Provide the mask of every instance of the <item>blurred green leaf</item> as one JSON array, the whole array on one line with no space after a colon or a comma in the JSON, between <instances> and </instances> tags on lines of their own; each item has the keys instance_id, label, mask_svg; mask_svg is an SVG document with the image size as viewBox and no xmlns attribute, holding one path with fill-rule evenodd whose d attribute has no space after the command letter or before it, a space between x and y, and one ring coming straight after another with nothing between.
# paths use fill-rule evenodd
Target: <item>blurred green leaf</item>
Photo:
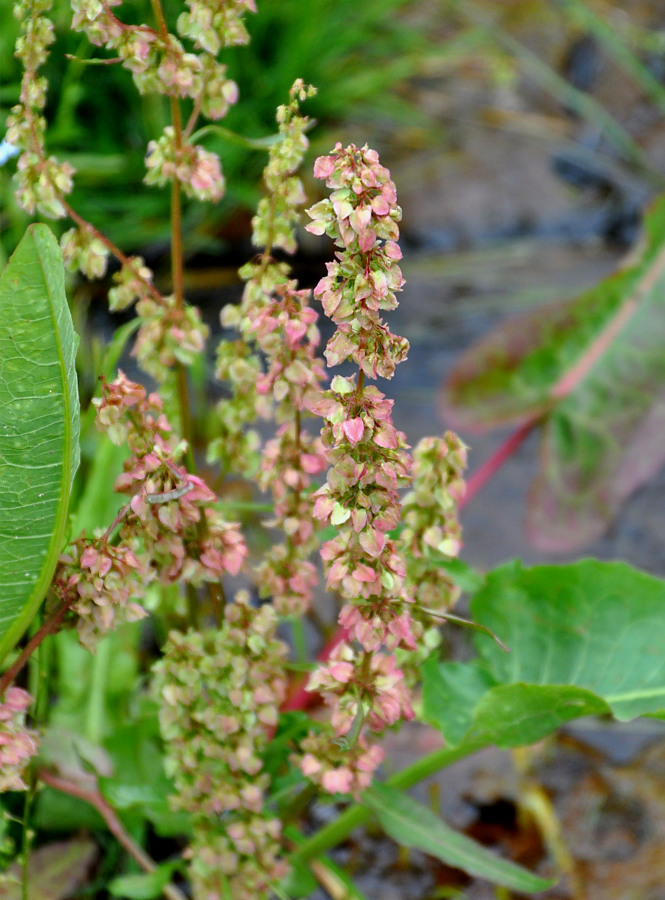
<instances>
[{"instance_id":1,"label":"blurred green leaf","mask_svg":"<svg viewBox=\"0 0 665 900\"><path fill-rule=\"evenodd\" d=\"M547 551L570 551L601 535L625 499L657 472L665 459L665 258L665 196L654 202L645 219L643 241L617 273L572 300L542 308L505 324L466 353L446 383L444 410L457 428L474 430L541 417L545 420L541 469L530 496L529 532L535 543Z\"/></svg>"},{"instance_id":2,"label":"blurred green leaf","mask_svg":"<svg viewBox=\"0 0 665 900\"><path fill-rule=\"evenodd\" d=\"M87 829L91 831L103 831L107 827L101 815L89 803L49 787L43 787L36 796L32 825L41 831L63 834L68 832L76 833L82 829Z\"/></svg>"},{"instance_id":3,"label":"blurred green leaf","mask_svg":"<svg viewBox=\"0 0 665 900\"><path fill-rule=\"evenodd\" d=\"M484 576L471 566L462 560L457 558L438 558L432 555L427 559L430 564L445 570L449 575L452 581L465 592L472 593L480 589L484 580Z\"/></svg>"},{"instance_id":4,"label":"blurred green leaf","mask_svg":"<svg viewBox=\"0 0 665 900\"><path fill-rule=\"evenodd\" d=\"M433 654L425 662L421 668L423 679L423 721L443 731L446 741L452 745L461 743L470 726L471 712L480 700L495 684L491 674L475 663L447 663L443 666Z\"/></svg>"},{"instance_id":5,"label":"blurred green leaf","mask_svg":"<svg viewBox=\"0 0 665 900\"><path fill-rule=\"evenodd\" d=\"M174 873L181 865L179 861L161 864L152 872L119 876L111 881L108 888L111 895L132 900L150 900L161 895L164 887L169 883Z\"/></svg>"},{"instance_id":6,"label":"blurred green leaf","mask_svg":"<svg viewBox=\"0 0 665 900\"><path fill-rule=\"evenodd\" d=\"M105 737L127 721L138 679L138 663L136 647L140 632L140 624L130 624L104 637L100 642L94 655L82 647L75 632L63 631L54 637L57 657L57 678L53 687L57 700L52 709L50 719L52 725L77 733L94 743L98 743Z\"/></svg>"},{"instance_id":7,"label":"blurred green leaf","mask_svg":"<svg viewBox=\"0 0 665 900\"><path fill-rule=\"evenodd\" d=\"M151 703L145 705L142 713L114 730L104 741L104 746L112 761L113 774L97 779L102 794L115 809L136 815L151 822L159 835L166 836L187 835L190 830L190 816L186 813L172 811L168 797L176 793L173 784L164 771L162 747L157 717L157 706Z\"/></svg>"},{"instance_id":8,"label":"blurred green leaf","mask_svg":"<svg viewBox=\"0 0 665 900\"><path fill-rule=\"evenodd\" d=\"M320 855L315 860L311 860L307 863L294 862L288 876L282 883L283 890L291 897L306 899L317 889L319 882L325 888L331 897L343 900L367 900L345 871L325 856ZM302 846L306 839L297 829L292 826L287 825L283 831L287 839L297 847Z\"/></svg>"},{"instance_id":9,"label":"blurred green leaf","mask_svg":"<svg viewBox=\"0 0 665 900\"><path fill-rule=\"evenodd\" d=\"M512 862L502 859L468 837L452 829L429 809L398 790L376 782L362 794L362 804L374 812L386 833L401 845L421 850L439 859L447 865L461 869L472 876L484 878L513 890L528 893L545 890L555 882L534 875Z\"/></svg>"},{"instance_id":10,"label":"blurred green leaf","mask_svg":"<svg viewBox=\"0 0 665 900\"><path fill-rule=\"evenodd\" d=\"M523 746L543 738L564 723L581 716L610 713L622 722L644 714L665 717L665 661L659 639L665 629L665 583L621 563L606 563L589 560L565 566L540 566L524 570L517 561L490 572L485 585L472 601L473 617L486 624L512 647L509 655L489 641L473 638L479 657L470 664L437 663L431 658L424 666L424 719L440 728L449 744L495 744L501 747Z\"/></svg>"},{"instance_id":11,"label":"blurred green leaf","mask_svg":"<svg viewBox=\"0 0 665 900\"><path fill-rule=\"evenodd\" d=\"M29 228L0 277L0 523L0 661L32 622L49 586L64 540L71 486L79 461L79 399L74 362L77 342L65 296L63 266L60 248L48 228L40 224Z\"/></svg>"}]
</instances>

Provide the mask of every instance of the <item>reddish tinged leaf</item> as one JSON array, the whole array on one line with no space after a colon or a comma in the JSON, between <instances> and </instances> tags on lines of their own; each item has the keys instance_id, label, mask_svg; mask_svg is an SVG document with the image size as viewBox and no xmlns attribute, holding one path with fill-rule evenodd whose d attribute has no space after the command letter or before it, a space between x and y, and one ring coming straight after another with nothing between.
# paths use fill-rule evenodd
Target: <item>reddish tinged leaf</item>
<instances>
[{"instance_id":1,"label":"reddish tinged leaf","mask_svg":"<svg viewBox=\"0 0 665 900\"><path fill-rule=\"evenodd\" d=\"M361 440L364 433L364 423L360 417L353 418L343 422L342 426L344 433L351 444L354 444Z\"/></svg>"},{"instance_id":2,"label":"reddish tinged leaf","mask_svg":"<svg viewBox=\"0 0 665 900\"><path fill-rule=\"evenodd\" d=\"M443 411L457 428L477 431L512 422L522 424L542 417L545 426L540 473L531 491L528 524L529 539L547 551L570 552L601 536L626 498L655 474L665 459L665 218L665 198L659 198L646 215L642 243L616 273L574 299L541 308L504 325L467 352L444 388Z\"/></svg>"},{"instance_id":3,"label":"reddish tinged leaf","mask_svg":"<svg viewBox=\"0 0 665 900\"><path fill-rule=\"evenodd\" d=\"M72 895L83 882L97 855L96 844L90 838L81 837L68 841L46 844L31 852L29 856L27 874L29 890L28 896L33 900L64 900ZM20 863L14 863L8 871L9 878L0 885L0 900L21 900L22 894L22 876Z\"/></svg>"}]
</instances>

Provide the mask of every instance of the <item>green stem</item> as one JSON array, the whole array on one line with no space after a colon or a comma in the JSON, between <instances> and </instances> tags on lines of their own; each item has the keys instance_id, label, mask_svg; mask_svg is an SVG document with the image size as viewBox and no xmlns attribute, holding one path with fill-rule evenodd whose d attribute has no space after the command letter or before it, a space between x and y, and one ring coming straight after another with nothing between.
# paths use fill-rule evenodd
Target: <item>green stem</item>
<instances>
[{"instance_id":1,"label":"green stem","mask_svg":"<svg viewBox=\"0 0 665 900\"><path fill-rule=\"evenodd\" d=\"M324 827L304 842L290 858L295 863L304 863L342 842L353 830L371 819L372 813L360 804L353 804L334 821ZM387 784L392 787L405 790L451 764L470 755L486 746L486 743L478 742L438 750L424 757L387 780Z\"/></svg>"},{"instance_id":2,"label":"green stem","mask_svg":"<svg viewBox=\"0 0 665 900\"><path fill-rule=\"evenodd\" d=\"M105 688L108 678L112 647L111 640L107 639L99 642L96 653L93 658L92 672L86 704L85 717L85 730L86 736L93 744L99 744L103 736L104 704L104 698Z\"/></svg>"},{"instance_id":3,"label":"green stem","mask_svg":"<svg viewBox=\"0 0 665 900\"><path fill-rule=\"evenodd\" d=\"M296 658L299 663L303 663L308 661L307 643L306 639L303 619L298 616L290 617L292 628L294 646L296 654Z\"/></svg>"},{"instance_id":4,"label":"green stem","mask_svg":"<svg viewBox=\"0 0 665 900\"><path fill-rule=\"evenodd\" d=\"M31 771L29 788L25 795L22 828L22 848L21 871L21 900L30 900L29 881L29 859L31 839L31 834L29 825L31 808L34 797L35 788L33 771Z\"/></svg>"}]
</instances>

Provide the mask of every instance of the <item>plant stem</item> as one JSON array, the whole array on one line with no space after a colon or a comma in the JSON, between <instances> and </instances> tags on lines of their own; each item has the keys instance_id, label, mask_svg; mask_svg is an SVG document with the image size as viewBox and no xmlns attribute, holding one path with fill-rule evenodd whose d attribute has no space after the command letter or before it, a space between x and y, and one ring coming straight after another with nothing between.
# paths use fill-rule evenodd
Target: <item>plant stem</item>
<instances>
[{"instance_id":1,"label":"plant stem","mask_svg":"<svg viewBox=\"0 0 665 900\"><path fill-rule=\"evenodd\" d=\"M48 635L58 630L73 600L63 600L60 606L52 616L46 620L35 634L25 646L17 659L0 678L0 697L2 697L17 675L37 648Z\"/></svg>"},{"instance_id":2,"label":"plant stem","mask_svg":"<svg viewBox=\"0 0 665 900\"><path fill-rule=\"evenodd\" d=\"M171 265L174 295L177 310L182 310L184 305L183 245L182 240L182 203L180 182L177 177L173 177L171 192ZM171 96L170 103L175 144L176 157L178 158L182 151L182 128L180 108L177 98Z\"/></svg>"},{"instance_id":3,"label":"plant stem","mask_svg":"<svg viewBox=\"0 0 665 900\"><path fill-rule=\"evenodd\" d=\"M281 706L281 711L290 711L303 710L307 708L315 697L315 693L307 691L306 686L310 676L301 679L298 684ZM347 629L343 628L339 628L331 638L326 643L316 658L323 662L328 659L336 647L346 639L348 635Z\"/></svg>"},{"instance_id":4,"label":"plant stem","mask_svg":"<svg viewBox=\"0 0 665 900\"><path fill-rule=\"evenodd\" d=\"M29 824L31 810L35 794L35 783L34 770L30 770L30 784L25 796L24 805L22 827L22 845L21 876L21 896L22 900L30 900L29 881L29 859L32 837Z\"/></svg>"},{"instance_id":5,"label":"plant stem","mask_svg":"<svg viewBox=\"0 0 665 900\"><path fill-rule=\"evenodd\" d=\"M92 673L85 708L85 735L93 744L100 744L103 736L104 702L105 689L108 678L111 660L112 646L110 639L99 641L96 653L93 658L92 665Z\"/></svg>"},{"instance_id":6,"label":"plant stem","mask_svg":"<svg viewBox=\"0 0 665 900\"><path fill-rule=\"evenodd\" d=\"M69 218L81 228L85 230L89 230L94 236L104 244L111 254L123 265L129 263L129 258L112 241L85 219L66 201L62 198L61 202ZM152 296L159 305L164 305L164 298L150 280L145 279L141 279L146 289Z\"/></svg>"},{"instance_id":7,"label":"plant stem","mask_svg":"<svg viewBox=\"0 0 665 900\"><path fill-rule=\"evenodd\" d=\"M153 872L158 868L156 864L133 839L124 827L118 816L100 792L54 774L46 770L39 770L38 777L43 783L57 790L87 802L97 810L104 820L109 830L125 850L147 874ZM186 900L185 896L174 884L168 884L162 888L163 895L169 900Z\"/></svg>"},{"instance_id":8,"label":"plant stem","mask_svg":"<svg viewBox=\"0 0 665 900\"><path fill-rule=\"evenodd\" d=\"M303 618L298 616L291 616L291 623L294 647L296 652L296 658L299 663L307 662L308 658L307 649L307 643L304 626Z\"/></svg>"},{"instance_id":9,"label":"plant stem","mask_svg":"<svg viewBox=\"0 0 665 900\"><path fill-rule=\"evenodd\" d=\"M342 842L353 830L371 819L371 811L359 804L353 804L335 820L321 829L302 844L290 858L295 863L304 863ZM483 748L486 744L478 742L440 749L429 754L387 780L387 784L392 787L405 790L447 766Z\"/></svg>"},{"instance_id":10,"label":"plant stem","mask_svg":"<svg viewBox=\"0 0 665 900\"><path fill-rule=\"evenodd\" d=\"M495 474L517 449L540 421L542 416L538 415L529 419L514 432L468 480L464 497L460 500L458 505L460 509L467 505L478 492Z\"/></svg>"}]
</instances>

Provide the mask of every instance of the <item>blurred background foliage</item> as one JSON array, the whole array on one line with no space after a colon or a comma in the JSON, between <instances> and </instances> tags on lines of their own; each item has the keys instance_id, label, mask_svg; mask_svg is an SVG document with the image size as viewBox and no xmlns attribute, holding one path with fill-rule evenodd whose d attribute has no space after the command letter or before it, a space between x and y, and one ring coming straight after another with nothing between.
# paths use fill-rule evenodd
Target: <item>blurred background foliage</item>
<instances>
[{"instance_id":1,"label":"blurred background foliage","mask_svg":"<svg viewBox=\"0 0 665 900\"><path fill-rule=\"evenodd\" d=\"M320 87L319 96L308 104L307 112L321 124L328 133L341 121L386 119L392 123L421 124L423 119L414 106L394 88L418 71L423 54L430 51L423 22L410 23L402 15L411 4L405 0L339 0L333 4L326 0L262 0L259 15L248 15L251 45L227 50L224 57L231 76L239 84L241 100L221 124L248 139L274 134L276 105L287 101L290 86L297 76ZM49 83L49 151L72 162L77 168L75 206L122 247L136 250L166 241L168 233L168 195L163 191L137 191L144 173L144 148L169 122L167 99L156 95L139 96L128 72L119 66L85 65L92 55L104 56L81 35L67 30L71 15L68 0L55 0L52 16L59 36L45 70ZM266 153L211 135L203 141L221 154L229 190L222 205L211 212L198 203L189 205L187 227L190 251L217 249L210 219L225 221L233 211L253 209ZM0 4L0 100L2 120L18 97L21 72L12 52L17 29L10 2ZM9 179L13 164L9 163L1 171L3 247L5 254L16 244L25 226L25 219L12 202ZM117 10L124 21L151 21L150 0L138 0ZM175 20L182 3L164 4ZM78 59L63 60L64 53Z\"/></svg>"},{"instance_id":2,"label":"blurred background foliage","mask_svg":"<svg viewBox=\"0 0 665 900\"><path fill-rule=\"evenodd\" d=\"M259 0L259 14L248 16L251 45L227 50L224 58L240 89L240 101L222 124L247 139L273 134L276 105L283 102L294 79L300 76L320 89L306 111L318 122L312 133L312 155L345 138L373 142L383 154L390 145L402 151L454 142L454 122L432 112L422 100L429 82L445 89L447 75L463 86L481 83L487 102L480 112L487 127L528 131L562 142L571 135L570 114L602 135L597 142L582 142L578 149L585 158L603 156L628 168L652 187L663 187L664 168L651 160L628 125L614 117L611 98L590 96L599 46L640 89L660 117L665 110L665 32L652 29L654 4L635 0L628 5L595 0L429 0L308 0ZM87 66L86 59L105 56L80 35L69 32L70 10L67 0L55 0L53 11L58 36L46 69L49 83L49 151L77 166L74 206L122 247L160 255L168 239L167 194L141 188L146 144L169 122L165 97L137 95L129 73L118 66ZM188 204L186 221L189 253L217 254L233 239L246 236L248 220L257 198L265 153L210 133L203 142L222 156L229 193L215 210L196 203ZM20 71L12 51L17 28L9 1L0 4L0 124L18 96ZM6 258L24 230L26 218L14 204L10 180L15 161L0 167L0 251ZM506 98L524 78L556 104L531 118ZM125 21L151 21L150 0L136 0L118 9ZM182 4L165 3L173 23Z\"/></svg>"}]
</instances>

